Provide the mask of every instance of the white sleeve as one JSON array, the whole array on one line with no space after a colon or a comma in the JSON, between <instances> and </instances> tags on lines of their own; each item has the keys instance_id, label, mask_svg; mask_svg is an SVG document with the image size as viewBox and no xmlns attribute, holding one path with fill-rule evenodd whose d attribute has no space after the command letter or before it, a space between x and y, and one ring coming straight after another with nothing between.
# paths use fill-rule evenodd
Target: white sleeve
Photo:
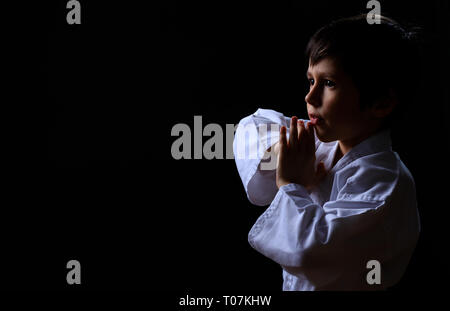
<instances>
[{"instance_id":1,"label":"white sleeve","mask_svg":"<svg viewBox=\"0 0 450 311\"><path fill-rule=\"evenodd\" d=\"M325 247L329 249L327 254L331 255L330 245L335 245L344 238L352 236L362 229L362 223L367 228L370 217L364 221L358 218L367 216L384 204L384 202L374 201L362 201L340 200L327 202L322 206L314 203L306 189L302 186L297 184L289 184L281 187L271 205L258 219L249 233L249 241L252 247L283 266L290 267L302 267L308 264L309 259L317 256L318 252L323 252Z\"/></svg>"},{"instance_id":2,"label":"white sleeve","mask_svg":"<svg viewBox=\"0 0 450 311\"><path fill-rule=\"evenodd\" d=\"M273 110L265 109L258 109L255 113L242 119L239 123L234 137L233 146L234 157L239 174L244 186L247 196L251 203L261 206L268 205L273 199L277 191L275 176L276 172L276 159L272 153L272 158L263 159L266 155L266 150L279 140L279 128L282 126L289 128L290 120L282 114Z\"/></svg>"},{"instance_id":3,"label":"white sleeve","mask_svg":"<svg viewBox=\"0 0 450 311\"><path fill-rule=\"evenodd\" d=\"M287 137L289 139L290 117L286 117L281 113L268 109L258 109L255 113L241 120L238 125L235 135L233 145L234 156L237 168L245 189L247 196L251 203L261 206L269 205L274 198L278 190L276 184L276 157L273 152L270 154L265 152L279 140L279 128L284 125L287 129ZM320 142L315 135L316 151ZM304 120L306 123L310 120Z\"/></svg>"}]
</instances>

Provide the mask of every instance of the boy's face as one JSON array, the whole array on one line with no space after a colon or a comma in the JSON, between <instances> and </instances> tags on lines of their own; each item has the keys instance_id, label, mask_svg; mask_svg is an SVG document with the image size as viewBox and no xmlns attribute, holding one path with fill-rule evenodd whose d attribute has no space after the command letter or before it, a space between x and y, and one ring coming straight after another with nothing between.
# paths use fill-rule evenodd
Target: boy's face
<instances>
[{"instance_id":1,"label":"boy's face","mask_svg":"<svg viewBox=\"0 0 450 311\"><path fill-rule=\"evenodd\" d=\"M373 119L370 114L370 108L365 111L361 111L360 106L359 93L350 76L341 68L339 63L336 59L327 57L321 60L314 66L310 64L307 73L307 77L309 81L310 89L305 99L309 116L312 121L317 116L316 130L316 134L321 141L328 142L337 140L344 141L356 141L359 137L366 136L373 128Z\"/></svg>"}]
</instances>

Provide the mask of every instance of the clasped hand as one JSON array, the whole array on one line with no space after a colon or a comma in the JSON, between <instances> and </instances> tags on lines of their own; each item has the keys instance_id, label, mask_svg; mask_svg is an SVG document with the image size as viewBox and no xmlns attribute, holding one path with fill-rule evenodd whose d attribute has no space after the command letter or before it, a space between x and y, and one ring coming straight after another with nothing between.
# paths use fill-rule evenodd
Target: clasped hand
<instances>
[{"instance_id":1,"label":"clasped hand","mask_svg":"<svg viewBox=\"0 0 450 311\"><path fill-rule=\"evenodd\" d=\"M326 174L325 168L323 162L318 163L317 170L315 168L315 151L314 126L309 123L305 124L302 120L298 120L297 117L292 117L290 125L289 140L287 140L286 133L287 130L285 126L280 127L280 136L278 144L275 148L278 155L276 178L276 183L279 188L284 185L291 183L295 183L303 186L309 190L315 187Z\"/></svg>"}]
</instances>

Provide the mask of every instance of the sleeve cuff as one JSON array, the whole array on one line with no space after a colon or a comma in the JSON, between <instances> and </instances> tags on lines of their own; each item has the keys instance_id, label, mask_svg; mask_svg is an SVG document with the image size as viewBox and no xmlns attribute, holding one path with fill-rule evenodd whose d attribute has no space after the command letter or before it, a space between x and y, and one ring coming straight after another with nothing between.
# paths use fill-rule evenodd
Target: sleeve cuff
<instances>
[{"instance_id":1,"label":"sleeve cuff","mask_svg":"<svg viewBox=\"0 0 450 311\"><path fill-rule=\"evenodd\" d=\"M307 189L303 186L299 184L293 183L289 183L291 184L287 184L280 187L279 190L289 195L303 198L309 200L312 204L313 202Z\"/></svg>"}]
</instances>

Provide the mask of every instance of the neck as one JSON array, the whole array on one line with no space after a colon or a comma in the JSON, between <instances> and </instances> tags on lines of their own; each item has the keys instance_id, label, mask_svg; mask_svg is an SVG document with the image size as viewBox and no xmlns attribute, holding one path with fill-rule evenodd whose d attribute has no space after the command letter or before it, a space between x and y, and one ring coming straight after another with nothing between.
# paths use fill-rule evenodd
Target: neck
<instances>
[{"instance_id":1,"label":"neck","mask_svg":"<svg viewBox=\"0 0 450 311\"><path fill-rule=\"evenodd\" d=\"M341 155L343 156L351 150L352 148L368 138L373 135L377 132L376 130L372 130L364 133L355 137L343 140L339 140L339 147Z\"/></svg>"},{"instance_id":2,"label":"neck","mask_svg":"<svg viewBox=\"0 0 450 311\"><path fill-rule=\"evenodd\" d=\"M335 154L333 162L333 166L347 153L355 146L361 142L365 139L361 137L358 138L360 139L344 140L339 140L338 143L338 147Z\"/></svg>"}]
</instances>

